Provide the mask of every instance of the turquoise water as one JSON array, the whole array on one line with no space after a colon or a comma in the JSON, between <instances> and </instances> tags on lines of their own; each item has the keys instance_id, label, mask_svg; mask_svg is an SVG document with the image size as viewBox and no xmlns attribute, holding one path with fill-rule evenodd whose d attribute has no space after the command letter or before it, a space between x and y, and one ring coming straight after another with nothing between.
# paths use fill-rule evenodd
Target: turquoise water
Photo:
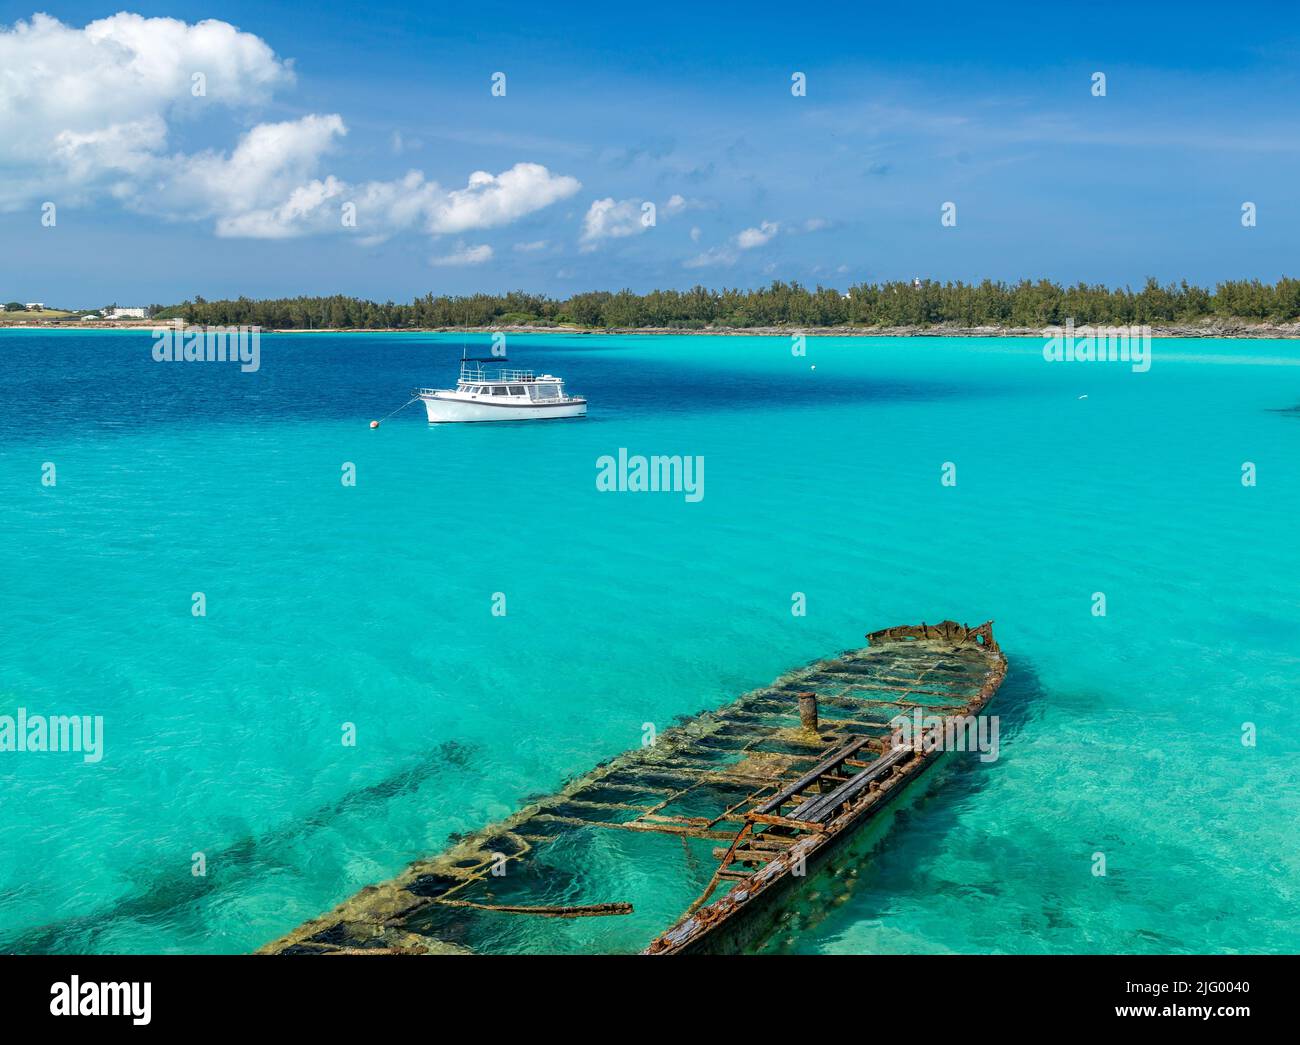
<instances>
[{"instance_id":1,"label":"turquoise water","mask_svg":"<svg viewBox=\"0 0 1300 1045\"><path fill-rule=\"evenodd\" d=\"M558 373L592 401L586 422L428 427L415 406L370 430L415 385L445 383L461 339L418 335L265 335L257 374L228 365L154 363L147 333L100 334L0 331L7 380L0 422L0 713L103 715L105 750L98 764L69 753L0 752L0 951L248 951L603 758L641 742L643 724L710 707L891 623L992 618L1013 670L999 697L1001 759L953 761L875 837L863 840L854 874L823 882L771 948L830 952L1293 951L1300 947L1299 577L1300 417L1277 411L1300 403L1300 351L1295 342L1157 341L1150 373L1119 364L1045 363L1037 340L812 338L802 359L784 338L512 336L512 362ZM619 451L704 456L705 497L597 492L596 459ZM640 926L593 918L577 923L584 947L635 947ZM652 916L676 910L680 886L664 881ZM1242 462L1255 462L1259 485L1242 486ZM792 593L806 593L807 617L791 616ZM343 462L356 464L356 487L340 484ZM943 463L956 464L957 486L940 484ZM206 595L207 616L191 615L192 593ZM343 722L356 725L356 747L340 743ZM43 463L56 465L57 486L41 485ZM1105 592L1107 616L1093 616L1093 592ZM190 873L196 851L207 859L206 878ZM562 946L540 935L519 948Z\"/></svg>"}]
</instances>

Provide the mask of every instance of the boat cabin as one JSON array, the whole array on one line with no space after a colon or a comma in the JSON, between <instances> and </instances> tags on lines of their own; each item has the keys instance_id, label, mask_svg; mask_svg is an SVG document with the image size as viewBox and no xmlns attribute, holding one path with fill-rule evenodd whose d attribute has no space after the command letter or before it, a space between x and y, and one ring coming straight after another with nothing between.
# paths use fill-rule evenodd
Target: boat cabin
<instances>
[{"instance_id":1,"label":"boat cabin","mask_svg":"<svg viewBox=\"0 0 1300 1045\"><path fill-rule=\"evenodd\" d=\"M530 370L510 370L504 369L489 371L475 367L463 365L456 392L474 399L486 398L532 402L558 401L564 398L562 379L548 374L536 375Z\"/></svg>"},{"instance_id":2,"label":"boat cabin","mask_svg":"<svg viewBox=\"0 0 1300 1045\"><path fill-rule=\"evenodd\" d=\"M548 379L543 378L532 381L515 383L473 383L461 382L457 391L473 398L500 397L538 401L558 400L563 398L562 383L558 378Z\"/></svg>"}]
</instances>

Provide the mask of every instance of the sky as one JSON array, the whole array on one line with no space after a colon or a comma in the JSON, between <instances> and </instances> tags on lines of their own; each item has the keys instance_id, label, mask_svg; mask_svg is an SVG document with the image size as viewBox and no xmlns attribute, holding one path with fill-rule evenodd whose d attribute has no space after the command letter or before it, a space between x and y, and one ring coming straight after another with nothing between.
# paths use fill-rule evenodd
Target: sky
<instances>
[{"instance_id":1,"label":"sky","mask_svg":"<svg viewBox=\"0 0 1300 1045\"><path fill-rule=\"evenodd\" d=\"M1292 5L904 3L742 4L333 3L53 3L37 8L0 0L0 298L71 307L173 303L187 298L345 293L379 300L516 289L562 296L583 290L761 286L775 279L839 287L892 279L1032 279L1118 284L1300 276L1300 24Z\"/></svg>"}]
</instances>

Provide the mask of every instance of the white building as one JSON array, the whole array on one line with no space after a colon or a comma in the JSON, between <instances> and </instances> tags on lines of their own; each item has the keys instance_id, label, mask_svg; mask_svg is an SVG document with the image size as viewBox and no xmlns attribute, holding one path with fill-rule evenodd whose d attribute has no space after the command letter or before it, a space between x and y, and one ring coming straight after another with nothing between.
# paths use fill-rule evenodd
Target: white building
<instances>
[{"instance_id":1,"label":"white building","mask_svg":"<svg viewBox=\"0 0 1300 1045\"><path fill-rule=\"evenodd\" d=\"M29 311L43 311L45 307L44 303L33 302L31 303L25 303L24 308Z\"/></svg>"},{"instance_id":2,"label":"white building","mask_svg":"<svg viewBox=\"0 0 1300 1045\"><path fill-rule=\"evenodd\" d=\"M116 308L104 313L104 318L112 320L114 319L137 318L141 319L146 318L146 308Z\"/></svg>"}]
</instances>

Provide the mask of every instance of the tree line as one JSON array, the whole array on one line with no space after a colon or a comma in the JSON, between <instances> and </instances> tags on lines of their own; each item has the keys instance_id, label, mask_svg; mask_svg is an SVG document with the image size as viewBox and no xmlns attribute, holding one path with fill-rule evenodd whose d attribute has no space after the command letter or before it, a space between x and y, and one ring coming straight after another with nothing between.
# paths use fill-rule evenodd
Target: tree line
<instances>
[{"instance_id":1,"label":"tree line","mask_svg":"<svg viewBox=\"0 0 1300 1045\"><path fill-rule=\"evenodd\" d=\"M531 324L610 328L736 329L771 326L932 326L936 325L1038 327L1074 322L1098 325L1184 323L1208 319L1285 322L1300 319L1300 280L1284 278L1271 285L1257 280L1220 282L1213 291L1183 282L1163 285L1151 278L1140 291L1079 283L1069 287L1046 280L978 283L921 281L854 285L846 291L777 281L758 290L722 289L657 290L646 293L596 291L559 298L523 292L453 296L427 294L407 304L381 303L342 295L257 300L246 298L212 301L201 298L154 310L154 317L208 325L253 325L268 329L375 329L480 327Z\"/></svg>"}]
</instances>

